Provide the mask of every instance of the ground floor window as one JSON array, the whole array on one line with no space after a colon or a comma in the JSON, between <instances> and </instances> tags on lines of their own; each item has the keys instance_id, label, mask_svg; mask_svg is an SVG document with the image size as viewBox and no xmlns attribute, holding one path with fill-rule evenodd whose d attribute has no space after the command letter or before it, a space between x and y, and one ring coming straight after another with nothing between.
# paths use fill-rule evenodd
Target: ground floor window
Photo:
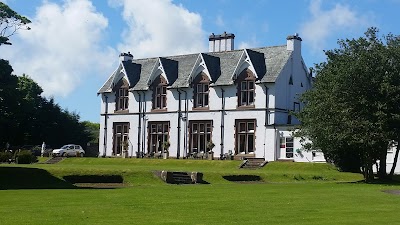
<instances>
[{"instance_id":1,"label":"ground floor window","mask_svg":"<svg viewBox=\"0 0 400 225\"><path fill-rule=\"evenodd\" d=\"M281 150L284 150L285 156L287 158L293 158L294 154L293 148L294 144L294 140L293 137L281 137L280 140L280 146Z\"/></svg>"},{"instance_id":2,"label":"ground floor window","mask_svg":"<svg viewBox=\"0 0 400 225\"><path fill-rule=\"evenodd\" d=\"M255 134L256 120L252 119L250 120L237 120L235 121L236 133L235 138L236 136L236 142L235 146L236 150L236 154L243 154L254 153L255 149Z\"/></svg>"},{"instance_id":3,"label":"ground floor window","mask_svg":"<svg viewBox=\"0 0 400 225\"><path fill-rule=\"evenodd\" d=\"M169 121L158 121L156 122L149 122L148 127L149 139L148 152L151 154L164 151L163 143L168 142L169 140Z\"/></svg>"},{"instance_id":4,"label":"ground floor window","mask_svg":"<svg viewBox=\"0 0 400 225\"><path fill-rule=\"evenodd\" d=\"M213 121L210 120L206 121L190 121L189 124L189 132L190 138L189 143L190 147L189 149L189 153L195 153L206 152L207 150L207 145L212 139L211 140L212 134L212 122Z\"/></svg>"},{"instance_id":5,"label":"ground floor window","mask_svg":"<svg viewBox=\"0 0 400 225\"><path fill-rule=\"evenodd\" d=\"M113 140L113 155L119 156L121 154L124 147L128 142L129 144L128 136L129 138L129 123L114 123L113 126L114 135Z\"/></svg>"}]
</instances>

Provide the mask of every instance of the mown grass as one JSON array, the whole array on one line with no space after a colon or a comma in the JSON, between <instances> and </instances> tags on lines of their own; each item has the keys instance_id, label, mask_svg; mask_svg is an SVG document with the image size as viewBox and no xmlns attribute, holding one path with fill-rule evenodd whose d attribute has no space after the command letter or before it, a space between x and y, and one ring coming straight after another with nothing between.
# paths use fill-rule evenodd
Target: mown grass
<instances>
[{"instance_id":1,"label":"mown grass","mask_svg":"<svg viewBox=\"0 0 400 225\"><path fill-rule=\"evenodd\" d=\"M363 178L360 174L340 173L332 166L325 164L297 163L270 163L260 170L244 170L236 168L240 162L236 161L177 160L122 159L71 158L54 165L36 164L14 167L17 165L0 165L0 190L0 225L15 224L185 224L400 224L398 213L400 206L400 195L391 195L381 190L399 190L400 186L384 184L370 184L356 183ZM68 175L121 175L128 186L124 188L108 189L94 189L76 188L62 178ZM173 185L165 184L152 174L152 170L202 171L209 185ZM249 174L261 176L265 183L236 183L223 180L222 175Z\"/></svg>"},{"instance_id":2,"label":"mown grass","mask_svg":"<svg viewBox=\"0 0 400 225\"><path fill-rule=\"evenodd\" d=\"M271 162L261 169L255 170L244 170L238 168L240 161L198 160L179 160L171 159L167 160L145 159L98 158L69 158L57 164L51 165L40 164L28 165L28 167L32 166L38 168L43 168L61 179L63 176L71 174L83 174L81 175L92 174L121 175L127 183L134 185L141 185L158 184L160 181L152 175L152 171L157 170L184 171L196 171L204 173L204 178L207 182L214 183L229 183L221 177L225 175L246 174L258 175L266 182L283 182L306 181L353 181L363 179L360 174L338 172L335 167L322 163L303 163L281 162Z\"/></svg>"}]
</instances>

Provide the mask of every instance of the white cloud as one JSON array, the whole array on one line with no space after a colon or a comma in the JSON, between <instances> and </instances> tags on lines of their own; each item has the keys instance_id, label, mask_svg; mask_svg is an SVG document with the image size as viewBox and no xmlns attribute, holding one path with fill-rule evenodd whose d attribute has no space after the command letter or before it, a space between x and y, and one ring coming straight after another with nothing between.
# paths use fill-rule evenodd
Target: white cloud
<instances>
[{"instance_id":1,"label":"white cloud","mask_svg":"<svg viewBox=\"0 0 400 225\"><path fill-rule=\"evenodd\" d=\"M254 48L259 46L260 44L260 43L257 39L255 35L251 36L251 37L249 41L244 41L239 43L239 49L250 48Z\"/></svg>"},{"instance_id":2,"label":"white cloud","mask_svg":"<svg viewBox=\"0 0 400 225\"><path fill-rule=\"evenodd\" d=\"M321 7L321 0L312 0L309 8L311 15L311 20L307 22L302 25L300 34L305 41L310 45L314 51L320 51L324 49L327 40L330 36L335 34L339 32L347 31L358 28L367 26L368 22L367 17L361 15L347 5L343 5L338 2L331 10L323 10Z\"/></svg>"},{"instance_id":3,"label":"white cloud","mask_svg":"<svg viewBox=\"0 0 400 225\"><path fill-rule=\"evenodd\" d=\"M189 11L181 5L174 5L171 0L137 0L133 1L129 0L114 0L109 2L123 7L123 11L122 15L128 26L125 30L122 35L123 42L118 45L119 50L123 52L131 51L135 58L172 55L199 52L206 50L205 33L202 29L202 19L200 15Z\"/></svg>"},{"instance_id":4,"label":"white cloud","mask_svg":"<svg viewBox=\"0 0 400 225\"><path fill-rule=\"evenodd\" d=\"M108 21L101 13L97 12L95 8L89 0L65 0L61 5L44 1L42 5L36 9L36 15L31 19L32 23L29 25L32 29L29 31L20 31L17 36L12 38L13 46L7 47L2 47L1 57L9 59L17 75L24 73L32 77L44 90L44 95L57 95L66 96L70 93L83 81L85 77L104 73L104 70L111 71L112 61L116 59L116 53L111 47L103 47L102 41L102 37L108 25Z\"/></svg>"},{"instance_id":5,"label":"white cloud","mask_svg":"<svg viewBox=\"0 0 400 225\"><path fill-rule=\"evenodd\" d=\"M220 27L221 27L225 26L224 19L223 21L222 15L218 15L216 19L216 25Z\"/></svg>"}]
</instances>

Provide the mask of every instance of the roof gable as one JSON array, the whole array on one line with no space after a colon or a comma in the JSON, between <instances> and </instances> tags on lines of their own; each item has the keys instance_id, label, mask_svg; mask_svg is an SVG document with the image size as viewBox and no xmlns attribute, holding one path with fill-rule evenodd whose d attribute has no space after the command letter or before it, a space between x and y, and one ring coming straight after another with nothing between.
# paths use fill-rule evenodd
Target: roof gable
<instances>
[{"instance_id":1,"label":"roof gable","mask_svg":"<svg viewBox=\"0 0 400 225\"><path fill-rule=\"evenodd\" d=\"M278 46L236 50L231 51L202 53L163 57L140 59L120 63L118 69L112 74L99 91L99 93L110 92L114 81L122 70L128 77L131 89L135 91L148 90L150 84L156 76L163 74L168 83L171 88L186 88L190 86L190 82L201 72L205 72L214 86L225 85L232 85L237 76L245 69L250 69L260 82L275 82L277 78L290 58L293 51L288 51L286 45Z\"/></svg>"}]
</instances>

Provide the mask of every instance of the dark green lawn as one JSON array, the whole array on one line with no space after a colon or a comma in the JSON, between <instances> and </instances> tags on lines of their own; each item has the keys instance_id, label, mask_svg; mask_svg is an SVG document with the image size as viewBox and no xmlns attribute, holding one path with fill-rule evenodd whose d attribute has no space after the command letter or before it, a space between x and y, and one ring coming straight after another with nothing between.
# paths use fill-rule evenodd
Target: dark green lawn
<instances>
[{"instance_id":1,"label":"dark green lawn","mask_svg":"<svg viewBox=\"0 0 400 225\"><path fill-rule=\"evenodd\" d=\"M362 178L359 174L340 173L327 164L293 163L270 163L264 169L250 171L237 169L239 161L208 161L113 159L70 159L54 165L35 164L21 167L14 167L7 165L0 165L0 207L0 225L15 224L146 224L400 224L400 195L391 195L381 190L400 190L400 186L377 184L349 183L345 181L356 181ZM126 187L113 189L77 188L62 178L72 174L122 175ZM194 171L201 171L205 173L205 178L211 184L187 185L172 185L163 183L150 172L159 169ZM258 174L264 179L265 183L235 183L224 180L221 176L228 174Z\"/></svg>"}]
</instances>

